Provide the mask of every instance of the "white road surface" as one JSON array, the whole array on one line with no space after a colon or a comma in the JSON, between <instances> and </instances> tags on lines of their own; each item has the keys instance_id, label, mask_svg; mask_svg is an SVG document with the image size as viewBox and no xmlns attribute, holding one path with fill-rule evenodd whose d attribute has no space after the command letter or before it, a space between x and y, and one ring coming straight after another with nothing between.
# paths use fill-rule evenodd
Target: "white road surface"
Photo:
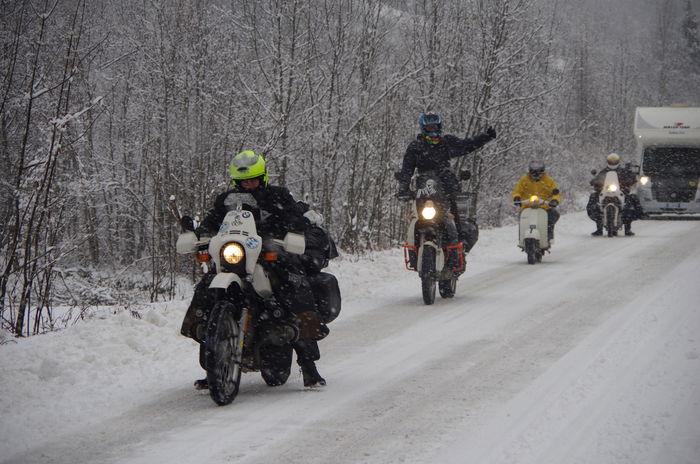
<instances>
[{"instance_id":1,"label":"white road surface","mask_svg":"<svg viewBox=\"0 0 700 464\"><path fill-rule=\"evenodd\" d=\"M433 306L423 306L417 275L403 269L399 250L333 264L344 294L344 309L321 346L323 356L318 368L329 384L323 389L305 390L296 370L284 387L267 387L257 373L244 374L240 392L233 404L218 408L205 393L194 391L192 381L200 375L195 344L177 334L187 300L147 306L138 320L124 312L104 314L58 333L0 344L0 463L230 463L253 464L286 463L552 463L636 463L695 464L700 462L700 221L637 221L635 238L592 238L592 223L581 212L561 217L553 252L533 267L515 244L515 227L483 231L453 299L439 299Z\"/></svg>"}]
</instances>

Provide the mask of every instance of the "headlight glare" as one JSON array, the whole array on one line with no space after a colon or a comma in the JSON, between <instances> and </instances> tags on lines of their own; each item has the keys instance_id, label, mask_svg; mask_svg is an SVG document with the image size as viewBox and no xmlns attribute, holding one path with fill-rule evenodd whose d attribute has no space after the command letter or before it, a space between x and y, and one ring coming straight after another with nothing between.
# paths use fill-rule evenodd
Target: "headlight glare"
<instances>
[{"instance_id":1,"label":"headlight glare","mask_svg":"<svg viewBox=\"0 0 700 464\"><path fill-rule=\"evenodd\" d=\"M427 220L429 220L433 219L436 215L436 210L432 201L428 200L425 204L421 212L422 217Z\"/></svg>"},{"instance_id":2,"label":"headlight glare","mask_svg":"<svg viewBox=\"0 0 700 464\"><path fill-rule=\"evenodd\" d=\"M243 248L240 244L233 242L224 245L221 251L221 255L223 259L226 263L234 265L239 263L245 257L245 252Z\"/></svg>"},{"instance_id":3,"label":"headlight glare","mask_svg":"<svg viewBox=\"0 0 700 464\"><path fill-rule=\"evenodd\" d=\"M616 192L618 190L618 186L615 184L610 184L607 189L610 192Z\"/></svg>"},{"instance_id":4,"label":"headlight glare","mask_svg":"<svg viewBox=\"0 0 700 464\"><path fill-rule=\"evenodd\" d=\"M650 183L650 178L647 176L642 176L640 179L641 186L642 185L646 185Z\"/></svg>"}]
</instances>

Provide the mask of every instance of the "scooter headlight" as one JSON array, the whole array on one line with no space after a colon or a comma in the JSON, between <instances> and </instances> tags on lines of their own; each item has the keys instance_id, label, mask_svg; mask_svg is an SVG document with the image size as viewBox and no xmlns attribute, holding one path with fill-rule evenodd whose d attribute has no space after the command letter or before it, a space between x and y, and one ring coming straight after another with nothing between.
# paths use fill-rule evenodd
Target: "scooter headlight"
<instances>
[{"instance_id":1,"label":"scooter headlight","mask_svg":"<svg viewBox=\"0 0 700 464\"><path fill-rule=\"evenodd\" d=\"M640 179L640 184L644 186L645 186L648 184L650 184L650 177L646 176L641 176Z\"/></svg>"},{"instance_id":2,"label":"scooter headlight","mask_svg":"<svg viewBox=\"0 0 700 464\"><path fill-rule=\"evenodd\" d=\"M609 186L608 184L607 190L610 192L616 192L618 189L618 185L614 184L610 184Z\"/></svg>"},{"instance_id":3,"label":"scooter headlight","mask_svg":"<svg viewBox=\"0 0 700 464\"><path fill-rule=\"evenodd\" d=\"M436 210L434 204L431 200L427 200L421 212L422 217L427 220L432 220L436 215Z\"/></svg>"},{"instance_id":4,"label":"scooter headlight","mask_svg":"<svg viewBox=\"0 0 700 464\"><path fill-rule=\"evenodd\" d=\"M226 263L233 265L237 264L242 261L245 256L245 252L243 248L240 244L233 242L225 244L221 251L221 256Z\"/></svg>"}]
</instances>

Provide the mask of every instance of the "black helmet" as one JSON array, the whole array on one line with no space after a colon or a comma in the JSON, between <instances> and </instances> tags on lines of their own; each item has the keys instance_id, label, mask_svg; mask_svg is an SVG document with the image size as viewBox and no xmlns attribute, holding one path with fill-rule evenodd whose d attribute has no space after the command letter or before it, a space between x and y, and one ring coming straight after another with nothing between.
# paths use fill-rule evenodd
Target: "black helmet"
<instances>
[{"instance_id":1,"label":"black helmet","mask_svg":"<svg viewBox=\"0 0 700 464\"><path fill-rule=\"evenodd\" d=\"M545 164L540 161L533 161L529 163L529 169L528 167L529 172L533 179L538 180L542 178L544 174L545 170Z\"/></svg>"}]
</instances>

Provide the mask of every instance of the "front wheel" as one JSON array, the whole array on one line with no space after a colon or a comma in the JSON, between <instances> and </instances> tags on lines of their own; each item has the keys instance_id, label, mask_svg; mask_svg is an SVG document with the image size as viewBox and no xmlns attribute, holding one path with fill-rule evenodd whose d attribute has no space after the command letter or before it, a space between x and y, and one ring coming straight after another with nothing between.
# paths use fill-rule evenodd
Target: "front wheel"
<instances>
[{"instance_id":1,"label":"front wheel","mask_svg":"<svg viewBox=\"0 0 700 464\"><path fill-rule=\"evenodd\" d=\"M205 343L205 362L210 395L214 402L220 406L230 404L235 398L238 392L241 378L241 352L237 351L242 335L235 317L234 305L229 302L223 301L216 304L211 311L210 320L207 329L207 335Z\"/></svg>"},{"instance_id":2,"label":"front wheel","mask_svg":"<svg viewBox=\"0 0 700 464\"><path fill-rule=\"evenodd\" d=\"M607 230L607 236L612 237L616 235L618 227L616 223L616 219L619 214L619 209L614 204L610 204L606 206L605 211L604 225Z\"/></svg>"},{"instance_id":3,"label":"front wheel","mask_svg":"<svg viewBox=\"0 0 700 464\"><path fill-rule=\"evenodd\" d=\"M529 239L525 239L525 250L527 257L528 264L534 264L538 262L538 249L537 240L532 238L527 238Z\"/></svg>"},{"instance_id":4,"label":"front wheel","mask_svg":"<svg viewBox=\"0 0 700 464\"><path fill-rule=\"evenodd\" d=\"M423 300L426 305L430 305L434 303L435 299L436 285L436 281L434 277L436 256L435 255L435 249L430 246L424 246L423 251L421 269L421 284Z\"/></svg>"},{"instance_id":5,"label":"front wheel","mask_svg":"<svg viewBox=\"0 0 700 464\"><path fill-rule=\"evenodd\" d=\"M444 298L453 298L456 292L457 277L452 277L454 278L444 280L440 280L438 286L440 295Z\"/></svg>"},{"instance_id":6,"label":"front wheel","mask_svg":"<svg viewBox=\"0 0 700 464\"><path fill-rule=\"evenodd\" d=\"M608 237L612 237L614 236L616 231L614 213L613 215L611 211L607 216L606 220L607 224L606 223Z\"/></svg>"}]
</instances>

